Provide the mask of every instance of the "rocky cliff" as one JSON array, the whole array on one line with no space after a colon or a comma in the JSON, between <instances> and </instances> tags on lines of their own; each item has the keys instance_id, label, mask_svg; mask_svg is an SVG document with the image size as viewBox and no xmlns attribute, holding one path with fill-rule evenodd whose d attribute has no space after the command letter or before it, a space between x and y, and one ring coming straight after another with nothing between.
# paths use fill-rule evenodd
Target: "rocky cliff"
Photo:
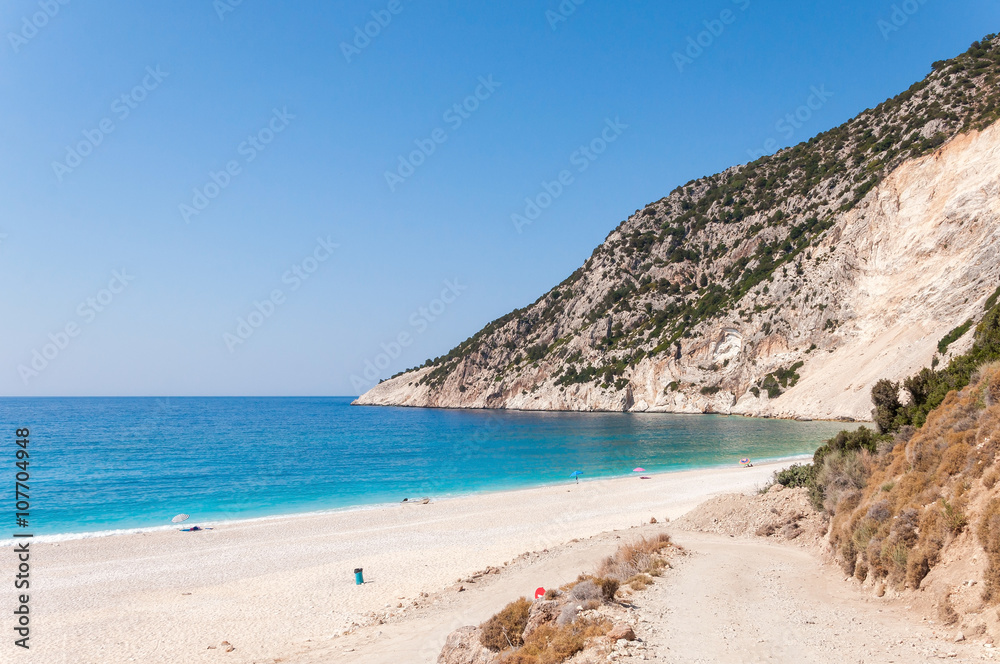
<instances>
[{"instance_id":1,"label":"rocky cliff","mask_svg":"<svg viewBox=\"0 0 1000 664\"><path fill-rule=\"evenodd\" d=\"M965 321L977 320L1000 281L1000 83L1000 38L991 35L955 60L934 63L932 74L905 92L800 145L683 186L622 221L579 270L534 303L493 322L450 353L379 384L354 403L432 407L735 413L755 416L869 419L871 386L880 378L899 379L972 343Z\"/></svg>"}]
</instances>

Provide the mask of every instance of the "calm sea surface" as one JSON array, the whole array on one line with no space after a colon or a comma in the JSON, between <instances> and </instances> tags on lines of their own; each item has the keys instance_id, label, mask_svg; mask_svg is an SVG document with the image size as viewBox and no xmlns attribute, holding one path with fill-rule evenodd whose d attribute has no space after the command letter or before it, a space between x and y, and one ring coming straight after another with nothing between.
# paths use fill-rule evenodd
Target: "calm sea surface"
<instances>
[{"instance_id":1,"label":"calm sea surface","mask_svg":"<svg viewBox=\"0 0 1000 664\"><path fill-rule=\"evenodd\" d=\"M651 472L737 464L742 455L758 460L809 453L844 425L697 415L536 413L352 407L348 398L0 398L0 402L0 481L14 491L15 428L30 428L31 531L37 534L62 534L162 526L181 511L192 515L192 522L246 518L385 503L428 496L433 498L570 481L572 471L583 471L582 479L627 475L640 466ZM0 516L12 522L0 526L0 540L14 531L12 497Z\"/></svg>"}]
</instances>

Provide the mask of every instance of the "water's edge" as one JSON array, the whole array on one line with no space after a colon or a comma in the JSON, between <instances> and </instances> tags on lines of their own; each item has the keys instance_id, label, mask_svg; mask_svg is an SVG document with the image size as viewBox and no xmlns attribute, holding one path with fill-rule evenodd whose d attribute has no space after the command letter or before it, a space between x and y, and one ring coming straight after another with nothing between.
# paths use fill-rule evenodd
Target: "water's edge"
<instances>
[{"instance_id":1,"label":"water's edge","mask_svg":"<svg viewBox=\"0 0 1000 664\"><path fill-rule=\"evenodd\" d=\"M327 515L385 509L400 506L402 502L382 502L380 503L362 504L319 510L295 511L284 513L242 518L207 520L188 523L120 529L49 534L31 537L31 541L42 543L53 543L86 539L178 530L195 525L210 527L247 524L293 518L309 518ZM567 484L566 480L511 488L481 489L448 493L440 497L430 497L434 503L466 498L528 491ZM647 475L655 477L695 471L716 470L727 470L732 468L731 464L711 464L686 467L657 472L646 471ZM784 468L795 463L810 462L813 458L810 453L790 456L758 459L757 464L781 464ZM632 473L581 478L580 483L616 480L634 477ZM11 539L0 539L0 548L12 546L22 540Z\"/></svg>"}]
</instances>

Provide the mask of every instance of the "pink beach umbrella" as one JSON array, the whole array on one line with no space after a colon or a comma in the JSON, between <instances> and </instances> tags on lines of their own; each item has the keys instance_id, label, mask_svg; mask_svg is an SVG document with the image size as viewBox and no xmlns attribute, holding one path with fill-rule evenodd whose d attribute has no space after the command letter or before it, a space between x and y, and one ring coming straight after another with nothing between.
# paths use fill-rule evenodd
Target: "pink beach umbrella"
<instances>
[{"instance_id":1,"label":"pink beach umbrella","mask_svg":"<svg viewBox=\"0 0 1000 664\"><path fill-rule=\"evenodd\" d=\"M636 467L638 468L634 468L632 472L645 472L645 469L640 467Z\"/></svg>"}]
</instances>

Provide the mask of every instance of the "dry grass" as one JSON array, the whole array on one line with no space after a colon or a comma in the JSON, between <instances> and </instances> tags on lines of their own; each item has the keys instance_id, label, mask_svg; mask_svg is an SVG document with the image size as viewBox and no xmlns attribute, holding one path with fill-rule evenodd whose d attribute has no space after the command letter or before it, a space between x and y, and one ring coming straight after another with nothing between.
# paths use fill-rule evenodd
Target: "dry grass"
<instances>
[{"instance_id":1,"label":"dry grass","mask_svg":"<svg viewBox=\"0 0 1000 664\"><path fill-rule=\"evenodd\" d=\"M523 644L522 635L527 624L531 604L526 598L522 597L508 605L481 625L482 629L480 640L482 645L494 652L498 652L508 648L517 648Z\"/></svg>"},{"instance_id":2,"label":"dry grass","mask_svg":"<svg viewBox=\"0 0 1000 664\"><path fill-rule=\"evenodd\" d=\"M958 622L959 616L954 607L951 601L950 595L945 595L941 600L938 606L938 616L943 625L952 625Z\"/></svg>"},{"instance_id":3,"label":"dry grass","mask_svg":"<svg viewBox=\"0 0 1000 664\"><path fill-rule=\"evenodd\" d=\"M980 518L978 532L978 538L986 553L988 562L984 578L983 601L992 602L1000 599L1000 498L993 498L987 505Z\"/></svg>"},{"instance_id":4,"label":"dry grass","mask_svg":"<svg viewBox=\"0 0 1000 664\"><path fill-rule=\"evenodd\" d=\"M658 576L662 568L667 565L663 555L664 550L670 548L672 544L668 534L662 533L657 536L650 538L643 537L637 540L622 545L613 555L606 558L599 567L598 574L602 577L615 579L621 582L626 582L639 574L646 573Z\"/></svg>"},{"instance_id":5,"label":"dry grass","mask_svg":"<svg viewBox=\"0 0 1000 664\"><path fill-rule=\"evenodd\" d=\"M653 581L651 577L645 574L637 574L626 581L627 585L634 590L643 590L653 583Z\"/></svg>"},{"instance_id":6,"label":"dry grass","mask_svg":"<svg viewBox=\"0 0 1000 664\"><path fill-rule=\"evenodd\" d=\"M522 647L501 657L500 664L560 664L582 650L589 639L606 635L611 629L611 623L605 620L593 620L581 619L569 624L560 626L548 623L542 625L532 633Z\"/></svg>"},{"instance_id":7,"label":"dry grass","mask_svg":"<svg viewBox=\"0 0 1000 664\"><path fill-rule=\"evenodd\" d=\"M954 504L942 498L941 502L943 509L943 518L944 524L953 535L959 534L968 525L968 520L963 510L964 504L960 496L956 496Z\"/></svg>"},{"instance_id":8,"label":"dry grass","mask_svg":"<svg viewBox=\"0 0 1000 664\"><path fill-rule=\"evenodd\" d=\"M817 483L824 486L824 508L832 514L853 509L857 505L861 492L865 487L874 462L873 457L866 450L861 453L831 454L825 458L816 478Z\"/></svg>"}]
</instances>

